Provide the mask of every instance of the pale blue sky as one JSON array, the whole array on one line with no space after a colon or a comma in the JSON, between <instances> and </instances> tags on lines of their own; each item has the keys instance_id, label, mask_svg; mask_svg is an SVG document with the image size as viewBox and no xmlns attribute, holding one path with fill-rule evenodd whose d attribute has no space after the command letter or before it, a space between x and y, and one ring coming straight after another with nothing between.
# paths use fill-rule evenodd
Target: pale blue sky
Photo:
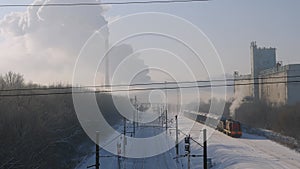
<instances>
[{"instance_id":1,"label":"pale blue sky","mask_svg":"<svg viewBox=\"0 0 300 169\"><path fill-rule=\"evenodd\" d=\"M258 45L267 47L271 46L277 48L277 56L278 60L282 60L286 63L300 63L300 57L298 49L300 42L300 1L296 0L213 0L208 2L194 3L160 4L149 5L113 6L107 14L113 16L118 15L122 16L127 14L139 12L164 12L183 17L197 26L209 37L217 49L224 64L225 70L228 73L238 70L244 73L250 72L249 46L251 41L257 41Z\"/></svg>"},{"instance_id":2,"label":"pale blue sky","mask_svg":"<svg viewBox=\"0 0 300 169\"><path fill-rule=\"evenodd\" d=\"M18 11L23 11L27 9L23 7L10 7L8 8L1 8L0 11L0 16L2 19L4 15L8 13ZM21 0L23 1L17 0L1 0L0 3L3 4L20 4L20 3L29 4L34 1L32 0Z\"/></svg>"},{"instance_id":3,"label":"pale blue sky","mask_svg":"<svg viewBox=\"0 0 300 169\"><path fill-rule=\"evenodd\" d=\"M258 46L277 47L277 56L278 60L282 60L284 64L291 63L300 63L299 51L297 50L300 44L300 24L299 20L300 12L300 0L213 0L208 2L181 3L167 4L129 5L113 5L106 14L106 16L120 16L140 12L163 12L172 14L186 19L194 24L202 30L210 39L215 46L219 53L224 65L226 73L231 73L235 70L245 73L250 73L250 68L249 47L251 41L257 41ZM0 8L0 17L3 18L5 14L16 11L25 11L25 8ZM34 2L31 0L2 0L0 4L29 3ZM107 0L104 2L110 2Z\"/></svg>"}]
</instances>

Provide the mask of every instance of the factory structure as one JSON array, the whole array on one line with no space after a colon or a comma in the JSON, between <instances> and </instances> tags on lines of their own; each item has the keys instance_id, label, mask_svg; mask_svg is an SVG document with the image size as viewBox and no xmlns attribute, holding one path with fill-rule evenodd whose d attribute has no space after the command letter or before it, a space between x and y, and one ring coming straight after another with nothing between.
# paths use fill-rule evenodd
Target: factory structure
<instances>
[{"instance_id":1,"label":"factory structure","mask_svg":"<svg viewBox=\"0 0 300 169\"><path fill-rule=\"evenodd\" d=\"M270 105L275 106L288 105L292 105L300 102L300 83L296 83L300 80L300 64L295 64L283 65L282 62L276 62L276 48L257 47L256 42L251 42L250 48L251 66L251 73L246 75L241 75L236 71L234 74L234 91L235 97L239 97L242 98L242 101L248 101L259 100L265 102Z\"/></svg>"}]
</instances>

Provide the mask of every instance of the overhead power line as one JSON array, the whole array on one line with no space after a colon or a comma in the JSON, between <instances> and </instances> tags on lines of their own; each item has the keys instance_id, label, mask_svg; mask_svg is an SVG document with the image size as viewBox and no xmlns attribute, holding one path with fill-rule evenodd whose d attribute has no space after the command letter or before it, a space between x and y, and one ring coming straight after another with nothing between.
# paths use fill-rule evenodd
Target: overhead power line
<instances>
[{"instance_id":1,"label":"overhead power line","mask_svg":"<svg viewBox=\"0 0 300 169\"><path fill-rule=\"evenodd\" d=\"M142 86L161 85L167 85L186 84L204 83L221 82L235 82L251 80L256 80L279 79L284 79L286 78L288 80L294 78L300 78L300 75L295 75L291 76L275 76L267 77L247 78L237 78L217 79L207 80L187 81L181 81L175 82L177 81L165 82L158 82L142 83L124 84L120 84L100 85L94 85L76 86L56 87L45 87L25 88L20 88L4 89L0 90L0 92L19 91L39 91L54 90L58 90L77 89L100 88L111 87L111 88L118 87L131 87Z\"/></svg>"},{"instance_id":2,"label":"overhead power line","mask_svg":"<svg viewBox=\"0 0 300 169\"><path fill-rule=\"evenodd\" d=\"M258 83L252 82L254 83L250 83L230 84L224 84L208 85L204 85L184 86L164 87L160 87L140 88L125 89L107 90L98 90L94 91L90 90L83 91L79 91L71 92L73 91L61 92L39 93L30 93L12 94L0 94L0 97L10 97L29 96L38 96L57 95L76 94L86 94L91 93L89 94L98 93L110 93L121 92L140 91L159 90L166 90L181 89L200 88L210 88L223 87L242 86L250 85L269 84L281 84L296 83L300 83L300 80L296 80L292 81L277 81Z\"/></svg>"},{"instance_id":3,"label":"overhead power line","mask_svg":"<svg viewBox=\"0 0 300 169\"><path fill-rule=\"evenodd\" d=\"M81 6L92 6L111 5L122 5L141 4L160 4L179 3L184 3L197 2L210 1L208 0L152 0L150 1L126 1L116 2L118 1L112 2L102 2L88 3L84 2L78 3L56 3L38 4L0 4L0 8L11 7L52 7L62 7Z\"/></svg>"}]
</instances>

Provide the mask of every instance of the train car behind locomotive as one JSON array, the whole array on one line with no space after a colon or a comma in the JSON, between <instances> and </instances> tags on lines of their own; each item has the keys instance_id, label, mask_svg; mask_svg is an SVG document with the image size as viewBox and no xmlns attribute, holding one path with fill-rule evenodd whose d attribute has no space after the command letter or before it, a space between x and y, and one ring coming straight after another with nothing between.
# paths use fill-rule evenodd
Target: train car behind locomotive
<instances>
[{"instance_id":1,"label":"train car behind locomotive","mask_svg":"<svg viewBox=\"0 0 300 169\"><path fill-rule=\"evenodd\" d=\"M215 127L214 124L218 124L217 125L216 129L219 131L224 133L229 136L233 137L238 138L242 136L242 133L241 124L237 121L231 119L227 119L224 117L222 117L219 121L218 118L216 116L207 114L207 113L196 112L184 111L186 117L187 117L203 124L205 124L211 127ZM207 123L206 120L209 120Z\"/></svg>"}]
</instances>

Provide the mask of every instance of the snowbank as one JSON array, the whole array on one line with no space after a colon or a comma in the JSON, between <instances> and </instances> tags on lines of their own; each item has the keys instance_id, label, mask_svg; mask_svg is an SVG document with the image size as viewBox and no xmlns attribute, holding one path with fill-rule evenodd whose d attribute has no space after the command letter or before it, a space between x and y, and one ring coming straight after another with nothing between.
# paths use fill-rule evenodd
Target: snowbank
<instances>
[{"instance_id":1,"label":"snowbank","mask_svg":"<svg viewBox=\"0 0 300 169\"><path fill-rule=\"evenodd\" d=\"M274 132L274 131L263 129L257 128L253 128L249 126L245 125L243 125L242 129L244 130L242 131L249 133L249 134L253 134L266 137L267 138L283 145L287 146L292 149L297 151L300 152L300 143L295 138L283 135L279 133Z\"/></svg>"}]
</instances>

